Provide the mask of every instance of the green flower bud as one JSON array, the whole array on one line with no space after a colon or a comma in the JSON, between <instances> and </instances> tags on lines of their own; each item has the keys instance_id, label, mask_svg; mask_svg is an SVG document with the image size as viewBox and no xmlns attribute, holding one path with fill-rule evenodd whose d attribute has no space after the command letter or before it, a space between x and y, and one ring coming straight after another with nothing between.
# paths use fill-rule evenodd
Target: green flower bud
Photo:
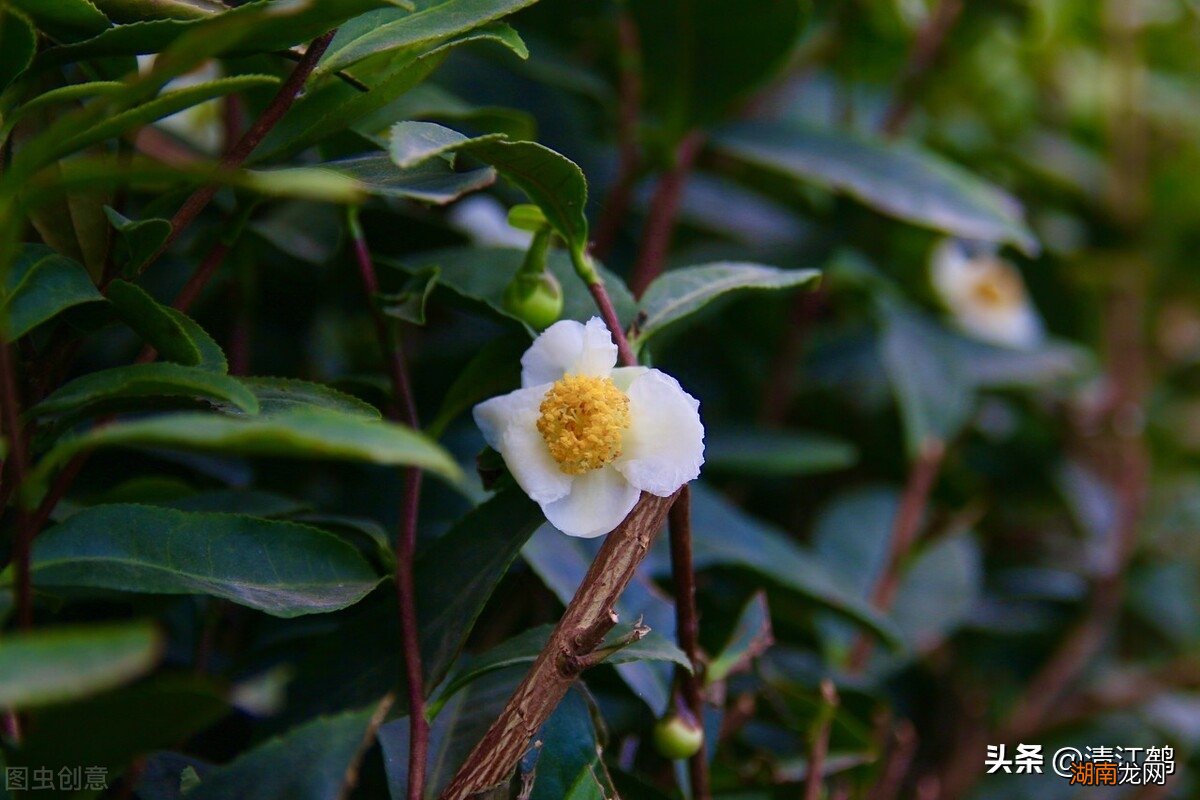
<instances>
[{"instance_id":1,"label":"green flower bud","mask_svg":"<svg viewBox=\"0 0 1200 800\"><path fill-rule=\"evenodd\" d=\"M704 730L690 715L670 713L657 722L653 731L653 739L657 751L665 757L674 760L689 758L699 752L704 742Z\"/></svg>"},{"instance_id":2,"label":"green flower bud","mask_svg":"<svg viewBox=\"0 0 1200 800\"><path fill-rule=\"evenodd\" d=\"M517 274L506 288L503 297L503 307L512 314L523 320L536 330L542 330L558 320L562 312L564 301L562 288L556 277L546 271L535 275Z\"/></svg>"}]
</instances>

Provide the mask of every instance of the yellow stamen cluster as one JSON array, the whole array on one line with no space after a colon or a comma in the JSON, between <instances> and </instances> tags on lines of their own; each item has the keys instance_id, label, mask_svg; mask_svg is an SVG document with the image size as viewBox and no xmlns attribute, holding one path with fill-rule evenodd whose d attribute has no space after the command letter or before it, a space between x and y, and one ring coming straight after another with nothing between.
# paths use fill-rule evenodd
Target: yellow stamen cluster
<instances>
[{"instance_id":1,"label":"yellow stamen cluster","mask_svg":"<svg viewBox=\"0 0 1200 800\"><path fill-rule=\"evenodd\" d=\"M563 472L570 475L581 475L609 464L621 455L623 433L630 425L629 399L609 378L569 374L553 384L546 394L539 408L540 414L536 425L551 454Z\"/></svg>"},{"instance_id":2,"label":"yellow stamen cluster","mask_svg":"<svg viewBox=\"0 0 1200 800\"><path fill-rule=\"evenodd\" d=\"M984 305L1003 308L1017 306L1024 301L1024 288L1022 282L1011 266L995 261L987 263L986 268L972 288L975 298Z\"/></svg>"}]
</instances>

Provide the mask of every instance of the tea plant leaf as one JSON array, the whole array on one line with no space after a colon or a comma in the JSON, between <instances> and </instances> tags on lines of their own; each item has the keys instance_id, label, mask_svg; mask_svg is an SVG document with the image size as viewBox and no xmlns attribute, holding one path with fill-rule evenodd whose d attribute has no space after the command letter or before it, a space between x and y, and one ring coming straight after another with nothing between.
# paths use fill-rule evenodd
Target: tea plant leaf
<instances>
[{"instance_id":1,"label":"tea plant leaf","mask_svg":"<svg viewBox=\"0 0 1200 800\"><path fill-rule=\"evenodd\" d=\"M7 708L23 709L45 704L68 701L96 693L136 678L154 666L162 652L162 635L150 623L124 623L118 624L61 626L30 631L14 631L0 643L0 702Z\"/></svg>"}]
</instances>

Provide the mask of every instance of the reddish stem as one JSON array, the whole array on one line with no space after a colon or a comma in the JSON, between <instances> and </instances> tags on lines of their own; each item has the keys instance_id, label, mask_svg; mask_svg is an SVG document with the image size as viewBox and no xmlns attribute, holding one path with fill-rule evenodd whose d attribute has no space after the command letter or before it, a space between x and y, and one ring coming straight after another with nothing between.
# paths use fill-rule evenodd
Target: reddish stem
<instances>
[{"instance_id":1,"label":"reddish stem","mask_svg":"<svg viewBox=\"0 0 1200 800\"><path fill-rule=\"evenodd\" d=\"M820 800L823 786L823 780L829 748L829 739L832 720L839 702L839 697L832 680L826 679L820 683L821 705L816 723L812 730L804 795L804 800Z\"/></svg>"},{"instance_id":2,"label":"reddish stem","mask_svg":"<svg viewBox=\"0 0 1200 800\"><path fill-rule=\"evenodd\" d=\"M401 627L402 652L408 691L410 730L409 775L408 800L421 800L424 789L429 730L425 715L425 703L417 621L413 570L422 473L418 468L406 468L403 474L403 488L400 523L396 543L395 580ZM375 301L379 285L369 248L352 212L350 225L354 252L364 290L392 387L392 396L387 415L403 422L415 430L420 426L404 353L399 341L394 341L387 322Z\"/></svg>"},{"instance_id":3,"label":"reddish stem","mask_svg":"<svg viewBox=\"0 0 1200 800\"><path fill-rule=\"evenodd\" d=\"M619 69L617 138L618 142L618 163L617 174L604 205L592 245L592 253L601 260L605 259L610 253L631 206L633 189L641 163L637 139L637 132L642 93L640 36L635 21L627 11L620 10L617 17L617 36Z\"/></svg>"},{"instance_id":4,"label":"reddish stem","mask_svg":"<svg viewBox=\"0 0 1200 800\"><path fill-rule=\"evenodd\" d=\"M918 32L910 50L907 63L898 83L892 103L885 112L881 126L882 131L890 138L900 133L913 110L917 89L938 58L946 38L958 19L963 7L963 0L941 0Z\"/></svg>"},{"instance_id":5,"label":"reddish stem","mask_svg":"<svg viewBox=\"0 0 1200 800\"><path fill-rule=\"evenodd\" d=\"M0 420L7 435L8 453L6 463L15 490L19 492L27 473L27 453L13 359L12 346L7 342L0 342ZM32 590L30 572L30 551L33 528L28 514L23 508L17 510L12 558L15 565L16 578L14 589L18 626L27 630L32 624Z\"/></svg>"},{"instance_id":6,"label":"reddish stem","mask_svg":"<svg viewBox=\"0 0 1200 800\"><path fill-rule=\"evenodd\" d=\"M675 154L675 162L671 169L660 178L652 199L639 253L630 281L630 288L634 295L640 297L647 287L662 271L671 240L683 191L692 168L705 142L705 135L697 130L688 134L680 141Z\"/></svg>"},{"instance_id":7,"label":"reddish stem","mask_svg":"<svg viewBox=\"0 0 1200 800\"><path fill-rule=\"evenodd\" d=\"M294 104L308 78L331 42L336 32L335 28L313 40L300 60L263 112L220 161L220 170L225 171L238 169ZM215 183L198 188L184 203L171 220L172 231L165 241L142 266L142 271L158 259L175 240L198 216L214 197L219 188Z\"/></svg>"},{"instance_id":8,"label":"reddish stem","mask_svg":"<svg viewBox=\"0 0 1200 800\"><path fill-rule=\"evenodd\" d=\"M598 281L587 285L596 303L602 318L611 332L614 341L618 349L619 362L624 366L637 366L637 359L630 346L611 300L603 283Z\"/></svg>"},{"instance_id":9,"label":"reddish stem","mask_svg":"<svg viewBox=\"0 0 1200 800\"><path fill-rule=\"evenodd\" d=\"M871 599L872 605L883 612L890 608L898 589L903 565L916 541L922 519L945 453L944 443L930 439L922 448L910 472L892 528L888 558L884 571L875 586ZM851 672L859 672L865 667L871 651L871 639L863 635L856 640L849 662Z\"/></svg>"},{"instance_id":10,"label":"reddish stem","mask_svg":"<svg viewBox=\"0 0 1200 800\"><path fill-rule=\"evenodd\" d=\"M703 665L699 644L699 630L693 557L690 496L690 487L685 483L668 513L672 573L676 595L677 641L692 665L692 672L678 671L684 699L697 725L704 727L704 704L701 687L703 676ZM693 797L697 800L710 800L711 793L706 745L689 759L689 768Z\"/></svg>"}]
</instances>

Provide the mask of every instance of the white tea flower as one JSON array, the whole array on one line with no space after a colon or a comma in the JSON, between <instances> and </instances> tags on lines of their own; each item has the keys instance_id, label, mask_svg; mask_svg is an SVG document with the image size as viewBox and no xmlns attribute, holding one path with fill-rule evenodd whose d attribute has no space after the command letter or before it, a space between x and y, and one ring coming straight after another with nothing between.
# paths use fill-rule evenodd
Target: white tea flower
<instances>
[{"instance_id":1,"label":"white tea flower","mask_svg":"<svg viewBox=\"0 0 1200 800\"><path fill-rule=\"evenodd\" d=\"M931 276L933 287L960 327L969 334L992 343L1017 348L1030 348L1039 344L1044 336L1042 322L1028 295L1020 272L1011 264L993 254L972 255L957 240L946 240L934 250L931 260Z\"/></svg>"},{"instance_id":2,"label":"white tea flower","mask_svg":"<svg viewBox=\"0 0 1200 800\"><path fill-rule=\"evenodd\" d=\"M698 401L683 390L675 379L661 371L644 367L615 368L618 351L605 324L594 317L585 325L568 319L556 323L541 333L522 357L522 388L476 405L473 415L488 444L499 452L521 488L540 505L549 522L567 535L589 538L603 535L614 529L632 509L643 490L665 498L698 476L703 460L703 427L698 414Z\"/></svg>"}]
</instances>

